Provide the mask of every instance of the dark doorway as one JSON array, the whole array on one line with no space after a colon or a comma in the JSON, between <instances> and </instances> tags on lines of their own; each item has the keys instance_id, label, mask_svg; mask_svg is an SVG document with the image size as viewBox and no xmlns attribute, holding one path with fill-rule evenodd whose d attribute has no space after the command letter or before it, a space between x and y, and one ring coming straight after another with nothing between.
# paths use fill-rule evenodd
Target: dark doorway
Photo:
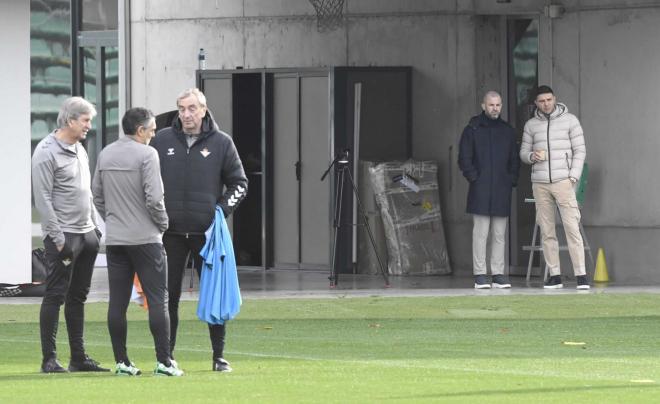
<instances>
[{"instance_id":1,"label":"dark doorway","mask_svg":"<svg viewBox=\"0 0 660 404\"><path fill-rule=\"evenodd\" d=\"M532 94L538 83L539 22L537 18L516 18L508 18L507 24L508 92L508 112L509 122L515 127L517 132L518 144L520 144L525 123L530 118L533 111L533 101ZM530 165L522 164L517 189L514 189L515 208L512 210L510 232L510 264L512 273L519 274L524 274L527 256L521 247L530 242L535 220L535 209L533 203L525 202L525 198L532 198L532 193L530 177L531 169Z\"/></svg>"},{"instance_id":2,"label":"dark doorway","mask_svg":"<svg viewBox=\"0 0 660 404\"><path fill-rule=\"evenodd\" d=\"M233 79L233 122L232 135L248 179L248 194L233 216L233 232L237 264L241 266L262 266L262 184L263 180L261 131L262 123L261 98L262 75L258 73L252 74L238 74Z\"/></svg>"}]
</instances>

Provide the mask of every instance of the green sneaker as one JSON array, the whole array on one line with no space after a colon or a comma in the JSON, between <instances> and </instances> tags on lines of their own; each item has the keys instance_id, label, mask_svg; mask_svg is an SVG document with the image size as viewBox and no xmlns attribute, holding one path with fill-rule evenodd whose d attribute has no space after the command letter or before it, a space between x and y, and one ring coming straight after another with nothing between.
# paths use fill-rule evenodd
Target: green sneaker
<instances>
[{"instance_id":1,"label":"green sneaker","mask_svg":"<svg viewBox=\"0 0 660 404\"><path fill-rule=\"evenodd\" d=\"M157 361L157 365L154 371L154 376L183 376L184 372L178 368L178 365L175 360L171 360L171 364L169 367Z\"/></svg>"},{"instance_id":2,"label":"green sneaker","mask_svg":"<svg viewBox=\"0 0 660 404\"><path fill-rule=\"evenodd\" d=\"M116 364L115 373L116 375L125 376L137 376L142 374L141 370L139 369L131 362L130 361L128 365L122 362L120 362Z\"/></svg>"}]
</instances>

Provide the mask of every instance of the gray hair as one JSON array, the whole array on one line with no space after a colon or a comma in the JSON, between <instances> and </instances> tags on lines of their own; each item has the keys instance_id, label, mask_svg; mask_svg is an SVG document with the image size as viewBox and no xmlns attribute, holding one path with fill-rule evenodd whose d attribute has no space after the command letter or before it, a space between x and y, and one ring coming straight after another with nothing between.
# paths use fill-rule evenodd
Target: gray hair
<instances>
[{"instance_id":1,"label":"gray hair","mask_svg":"<svg viewBox=\"0 0 660 404\"><path fill-rule=\"evenodd\" d=\"M79 119L81 115L87 114L93 117L97 114L96 110L93 104L81 97L75 96L66 99L63 103L58 114L57 121L58 128L64 128L67 126L69 121Z\"/></svg>"},{"instance_id":2,"label":"gray hair","mask_svg":"<svg viewBox=\"0 0 660 404\"><path fill-rule=\"evenodd\" d=\"M179 105L179 100L186 98L190 96L195 96L197 100L200 105L201 106L205 108L207 107L206 98L204 94L197 88L190 88L185 90L179 94L176 100L177 102L177 108Z\"/></svg>"},{"instance_id":3,"label":"gray hair","mask_svg":"<svg viewBox=\"0 0 660 404\"><path fill-rule=\"evenodd\" d=\"M503 98L501 96L497 91L491 90L485 93L483 98L482 101L484 103L486 102L487 98L492 98L497 97L501 99Z\"/></svg>"}]
</instances>

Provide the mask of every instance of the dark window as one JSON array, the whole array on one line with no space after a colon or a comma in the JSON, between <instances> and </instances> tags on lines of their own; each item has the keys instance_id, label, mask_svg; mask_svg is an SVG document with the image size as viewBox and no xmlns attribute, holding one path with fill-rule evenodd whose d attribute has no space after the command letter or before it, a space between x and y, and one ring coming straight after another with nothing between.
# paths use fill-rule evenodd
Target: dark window
<instances>
[{"instance_id":1,"label":"dark window","mask_svg":"<svg viewBox=\"0 0 660 404\"><path fill-rule=\"evenodd\" d=\"M70 2L59 0L31 0L31 7L31 104L31 128L32 149L43 138L56 127L56 120L60 105L65 99L71 95L72 88L70 36L71 26L70 18L71 14Z\"/></svg>"},{"instance_id":2,"label":"dark window","mask_svg":"<svg viewBox=\"0 0 660 404\"><path fill-rule=\"evenodd\" d=\"M87 31L93 31L118 30L118 0L83 0L82 5L82 30Z\"/></svg>"}]
</instances>

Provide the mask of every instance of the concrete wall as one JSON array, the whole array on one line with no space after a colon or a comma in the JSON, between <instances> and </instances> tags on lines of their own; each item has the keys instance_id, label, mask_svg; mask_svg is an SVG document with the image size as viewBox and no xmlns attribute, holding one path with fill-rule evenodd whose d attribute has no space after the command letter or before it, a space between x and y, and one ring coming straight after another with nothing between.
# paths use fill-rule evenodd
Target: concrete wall
<instances>
[{"instance_id":1,"label":"concrete wall","mask_svg":"<svg viewBox=\"0 0 660 404\"><path fill-rule=\"evenodd\" d=\"M0 3L0 45L0 55L5 55L4 62L0 64L0 84L5 96L0 98L0 121L4 123L0 134L5 152L0 162L0 172L4 174L2 178L3 195L0 199L0 211L3 215L0 227L0 248L2 259L0 267L0 283L24 283L31 282L31 207L30 126L30 27L29 2L21 0L6 0Z\"/></svg>"},{"instance_id":2,"label":"concrete wall","mask_svg":"<svg viewBox=\"0 0 660 404\"><path fill-rule=\"evenodd\" d=\"M556 88L559 99L580 117L586 132L591 179L583 218L593 245L605 247L612 278L660 280L660 271L656 271L660 239L660 187L653 187L659 138L653 120L660 83L657 67L660 61L660 2L638 2L621 0L565 1L565 12L558 19L544 16L545 1L526 0L503 5L491 0L438 1L434 0L345 0L345 24L335 31L318 33L313 6L306 0L227 0L213 2L201 0L171 0L166 7L161 1L133 0L131 7L132 105L146 105L158 113L173 109L175 97L181 89L193 86L199 47L207 51L207 68L308 67L338 65L409 65L413 67L413 157L438 160L440 167L440 187L451 259L457 271L471 271L471 220L463 213L467 187L456 167L458 137L468 118L479 111L479 98L484 88L494 86L504 74L502 62L494 56L492 70L488 66L487 49L503 49L502 35L486 16L515 15L540 16L540 78ZM501 78L499 89L507 88Z\"/></svg>"},{"instance_id":3,"label":"concrete wall","mask_svg":"<svg viewBox=\"0 0 660 404\"><path fill-rule=\"evenodd\" d=\"M597 1L583 1L578 4L567 5L567 13L561 18L553 21L555 60L553 79L560 97L580 116L585 132L590 175L583 218L592 245L605 248L610 277L618 280L660 282L660 189L657 185L658 167L657 152L660 148L660 131L657 124L658 108L657 96L660 89L660 5L632 7L627 9L609 8Z\"/></svg>"}]
</instances>

